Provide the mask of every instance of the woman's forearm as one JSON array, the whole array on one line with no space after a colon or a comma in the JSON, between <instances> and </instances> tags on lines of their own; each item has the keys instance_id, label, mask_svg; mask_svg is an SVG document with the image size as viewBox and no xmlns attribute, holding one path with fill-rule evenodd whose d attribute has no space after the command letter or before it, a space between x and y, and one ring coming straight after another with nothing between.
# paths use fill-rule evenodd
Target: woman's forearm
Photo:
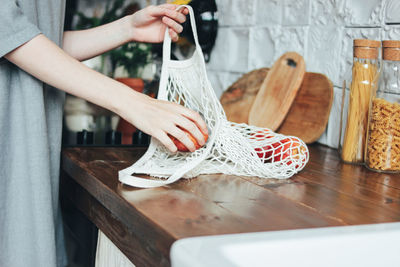
<instances>
[{"instance_id":1,"label":"woman's forearm","mask_svg":"<svg viewBox=\"0 0 400 267\"><path fill-rule=\"evenodd\" d=\"M70 55L80 61L92 58L117 47L127 42L131 41L131 28L129 24L128 17L125 17L118 20L101 26L86 30L74 31L68 31L64 32L63 41L63 50Z\"/></svg>"},{"instance_id":2,"label":"woman's forearm","mask_svg":"<svg viewBox=\"0 0 400 267\"><path fill-rule=\"evenodd\" d=\"M142 131L155 137L171 151L177 151L176 147L170 136L175 137L191 151L196 150L193 142L185 132L186 131L196 138L197 142L201 145L205 142L203 133L207 133L207 126L199 114L176 103L154 99L139 93L122 84L87 67L78 61L92 57L129 41L129 36L134 36L136 41L161 42L167 25L169 26L171 38L176 39L182 27L177 21L182 22L186 19L183 14L175 11L176 5L166 4L155 7L151 6L113 23L85 32L67 33L64 42L64 51L43 35L39 35L7 54L5 58L30 74L46 83L71 94L82 98L115 112ZM131 19L130 29L124 24L129 22L126 18Z\"/></svg>"},{"instance_id":3,"label":"woman's forearm","mask_svg":"<svg viewBox=\"0 0 400 267\"><path fill-rule=\"evenodd\" d=\"M186 19L185 15L189 11L182 8L179 12L175 10L178 6L171 4L165 4L158 6L150 6L137 12L110 23L91 29L80 31L69 31L64 33L63 44L63 49L70 55L80 61L94 57L130 41L146 42L153 43L158 43L163 41L166 27L168 26L171 39L174 41L178 41L178 35L183 29L181 25Z\"/></svg>"},{"instance_id":4,"label":"woman's forearm","mask_svg":"<svg viewBox=\"0 0 400 267\"><path fill-rule=\"evenodd\" d=\"M136 93L126 86L87 67L83 64L70 56L43 35L38 36L6 55L5 57L22 69L44 82L71 94L85 99L91 102L104 107L114 112L119 113L120 106L124 104L122 100L129 98L132 99L143 97L138 93L133 98L132 95Z\"/></svg>"}]
</instances>

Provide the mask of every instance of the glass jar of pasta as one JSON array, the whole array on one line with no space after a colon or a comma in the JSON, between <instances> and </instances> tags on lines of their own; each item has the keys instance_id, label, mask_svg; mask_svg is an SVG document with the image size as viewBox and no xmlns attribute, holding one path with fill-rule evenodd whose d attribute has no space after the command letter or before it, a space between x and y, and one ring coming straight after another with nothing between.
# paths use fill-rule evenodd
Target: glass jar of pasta
<instances>
[{"instance_id":1,"label":"glass jar of pasta","mask_svg":"<svg viewBox=\"0 0 400 267\"><path fill-rule=\"evenodd\" d=\"M383 49L382 75L378 90L371 100L367 148L366 151L366 166L370 169L378 171L400 173L400 41L382 41Z\"/></svg>"},{"instance_id":2,"label":"glass jar of pasta","mask_svg":"<svg viewBox=\"0 0 400 267\"><path fill-rule=\"evenodd\" d=\"M379 66L380 62L379 57L381 42L379 41L363 39L357 39L353 41L353 54L352 81L350 87L349 99L347 109L347 117L344 113L342 104L342 121L347 118L346 125L344 129L344 134L340 133L339 148L342 160L347 163L360 164L364 163L364 158L366 143L366 139L368 123L368 117L370 98L376 91L379 74Z\"/></svg>"}]
</instances>

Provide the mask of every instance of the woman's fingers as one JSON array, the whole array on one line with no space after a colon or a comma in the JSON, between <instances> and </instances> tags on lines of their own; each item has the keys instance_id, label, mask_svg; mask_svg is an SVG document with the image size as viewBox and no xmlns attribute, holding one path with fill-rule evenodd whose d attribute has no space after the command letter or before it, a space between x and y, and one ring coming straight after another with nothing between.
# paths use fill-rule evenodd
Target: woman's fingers
<instances>
[{"instance_id":1,"label":"woman's fingers","mask_svg":"<svg viewBox=\"0 0 400 267\"><path fill-rule=\"evenodd\" d=\"M169 28L169 33L170 37L173 42L177 42L179 40L179 36L174 30L170 29Z\"/></svg>"},{"instance_id":2,"label":"woman's fingers","mask_svg":"<svg viewBox=\"0 0 400 267\"><path fill-rule=\"evenodd\" d=\"M161 5L160 6L160 7L167 8L167 9L176 10L179 6L180 5L172 4L163 4ZM189 11L186 7L184 8L179 9L179 13L180 12L186 15L190 12Z\"/></svg>"},{"instance_id":3,"label":"woman's fingers","mask_svg":"<svg viewBox=\"0 0 400 267\"><path fill-rule=\"evenodd\" d=\"M197 112L191 109L185 107L179 104L170 102L166 102L167 104L172 105L173 105L173 108L177 111L174 111L182 115L191 121L195 123L202 133L209 135L208 134L208 129L207 125L200 114Z\"/></svg>"},{"instance_id":4,"label":"woman's fingers","mask_svg":"<svg viewBox=\"0 0 400 267\"><path fill-rule=\"evenodd\" d=\"M177 124L180 128L184 129L194 137L199 145L202 146L205 144L205 139L202 133L196 124L192 121L184 117L180 117L178 120Z\"/></svg>"},{"instance_id":5,"label":"woman's fingers","mask_svg":"<svg viewBox=\"0 0 400 267\"><path fill-rule=\"evenodd\" d=\"M160 131L159 133L155 134L152 135L157 139L169 150L174 153L177 152L177 148L174 143L171 139L164 131Z\"/></svg>"},{"instance_id":6,"label":"woman's fingers","mask_svg":"<svg viewBox=\"0 0 400 267\"><path fill-rule=\"evenodd\" d=\"M174 10L166 9L165 14L165 16L167 16L172 19L180 23L182 23L186 21L186 17L182 12Z\"/></svg>"},{"instance_id":7,"label":"woman's fingers","mask_svg":"<svg viewBox=\"0 0 400 267\"><path fill-rule=\"evenodd\" d=\"M164 101L158 103L165 105L165 109L171 112L168 121L169 126L165 125L161 127L168 133L177 139L186 146L189 150L193 152L196 148L195 143L197 142L198 145L203 146L206 140L203 134L208 134L207 125L199 114L199 113L185 107L176 103Z\"/></svg>"},{"instance_id":8,"label":"woman's fingers","mask_svg":"<svg viewBox=\"0 0 400 267\"><path fill-rule=\"evenodd\" d=\"M208 135L208 128L205 122L198 112L182 107L181 114L183 115L190 120L194 122L201 131L203 133Z\"/></svg>"},{"instance_id":9,"label":"woman's fingers","mask_svg":"<svg viewBox=\"0 0 400 267\"><path fill-rule=\"evenodd\" d=\"M169 34L173 42L176 42L179 38L178 34L182 32L183 28L181 24L187 20L185 15L189 12L187 8L180 9L179 11L175 11L178 5L170 4L164 4L157 6L153 6L149 8L151 16L158 16L158 17L162 16L162 21L165 25L169 27Z\"/></svg>"},{"instance_id":10,"label":"woman's fingers","mask_svg":"<svg viewBox=\"0 0 400 267\"><path fill-rule=\"evenodd\" d=\"M174 20L168 17L164 16L162 19L162 22L166 25L171 29L172 29L177 33L178 33L182 32L183 28L183 26L182 25L178 23Z\"/></svg>"},{"instance_id":11,"label":"woman's fingers","mask_svg":"<svg viewBox=\"0 0 400 267\"><path fill-rule=\"evenodd\" d=\"M183 26L178 23L170 18L169 18L165 16L162 18L162 22L169 27L169 34L171 38L172 41L174 42L178 41L179 37L178 33L181 33L183 30Z\"/></svg>"},{"instance_id":12,"label":"woman's fingers","mask_svg":"<svg viewBox=\"0 0 400 267\"><path fill-rule=\"evenodd\" d=\"M171 138L171 136L175 138L187 148L191 152L195 151L197 147L205 144L205 138L203 134L208 134L207 126L200 115L196 112L176 103L144 97L139 103L143 103L142 107L138 110L142 112L133 114L132 118L127 120L130 121L144 132L151 135L160 141L166 148L172 152L177 152L177 146Z\"/></svg>"},{"instance_id":13,"label":"woman's fingers","mask_svg":"<svg viewBox=\"0 0 400 267\"><path fill-rule=\"evenodd\" d=\"M194 152L196 149L195 145L191 139L190 139L188 134L178 127L175 126L169 130L168 133L182 143L189 151Z\"/></svg>"},{"instance_id":14,"label":"woman's fingers","mask_svg":"<svg viewBox=\"0 0 400 267\"><path fill-rule=\"evenodd\" d=\"M183 12L177 11L175 9L177 5L173 5L175 8L172 9L170 8L165 7L165 5L161 5L159 6L153 6L149 9L150 11L150 15L153 16L158 16L156 17L163 16L168 17L180 23L182 23L186 21L186 17Z\"/></svg>"}]
</instances>

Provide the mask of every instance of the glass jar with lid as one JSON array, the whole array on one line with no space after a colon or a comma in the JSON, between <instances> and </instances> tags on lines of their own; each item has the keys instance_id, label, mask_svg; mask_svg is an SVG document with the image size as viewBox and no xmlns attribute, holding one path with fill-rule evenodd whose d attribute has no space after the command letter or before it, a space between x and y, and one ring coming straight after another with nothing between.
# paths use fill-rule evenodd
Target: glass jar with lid
<instances>
[{"instance_id":1,"label":"glass jar with lid","mask_svg":"<svg viewBox=\"0 0 400 267\"><path fill-rule=\"evenodd\" d=\"M382 75L377 92L371 99L368 138L366 153L366 166L370 169L378 171L400 173L400 41L382 41L383 50Z\"/></svg>"},{"instance_id":2,"label":"glass jar with lid","mask_svg":"<svg viewBox=\"0 0 400 267\"><path fill-rule=\"evenodd\" d=\"M379 74L379 63L380 65L379 55L381 43L380 41L364 39L357 39L353 41L353 56L352 79L350 90L347 114L344 114L342 104L342 122L347 118L344 133L340 133L339 147L341 158L346 163L360 164L364 163L364 158L366 143L366 139L368 123L368 117L370 98L376 91Z\"/></svg>"}]
</instances>

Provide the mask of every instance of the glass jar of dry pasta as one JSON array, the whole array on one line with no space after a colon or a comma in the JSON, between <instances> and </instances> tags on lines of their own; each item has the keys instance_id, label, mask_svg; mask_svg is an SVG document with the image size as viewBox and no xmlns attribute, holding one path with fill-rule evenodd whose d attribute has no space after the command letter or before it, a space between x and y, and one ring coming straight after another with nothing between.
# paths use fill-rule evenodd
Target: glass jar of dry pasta
<instances>
[{"instance_id":1,"label":"glass jar of dry pasta","mask_svg":"<svg viewBox=\"0 0 400 267\"><path fill-rule=\"evenodd\" d=\"M383 50L382 75L377 92L371 99L368 139L366 154L366 166L370 169L378 171L400 173L400 41L382 41Z\"/></svg>"},{"instance_id":2,"label":"glass jar of dry pasta","mask_svg":"<svg viewBox=\"0 0 400 267\"><path fill-rule=\"evenodd\" d=\"M347 118L344 134L340 133L339 147L341 158L346 163L360 164L364 163L364 158L366 143L366 136L367 134L369 105L371 96L375 93L379 75L379 67L380 61L379 56L381 43L380 41L364 39L357 39L353 41L353 54L352 81L350 87L349 101L347 108L347 117L344 113L342 104L342 121Z\"/></svg>"}]
</instances>

